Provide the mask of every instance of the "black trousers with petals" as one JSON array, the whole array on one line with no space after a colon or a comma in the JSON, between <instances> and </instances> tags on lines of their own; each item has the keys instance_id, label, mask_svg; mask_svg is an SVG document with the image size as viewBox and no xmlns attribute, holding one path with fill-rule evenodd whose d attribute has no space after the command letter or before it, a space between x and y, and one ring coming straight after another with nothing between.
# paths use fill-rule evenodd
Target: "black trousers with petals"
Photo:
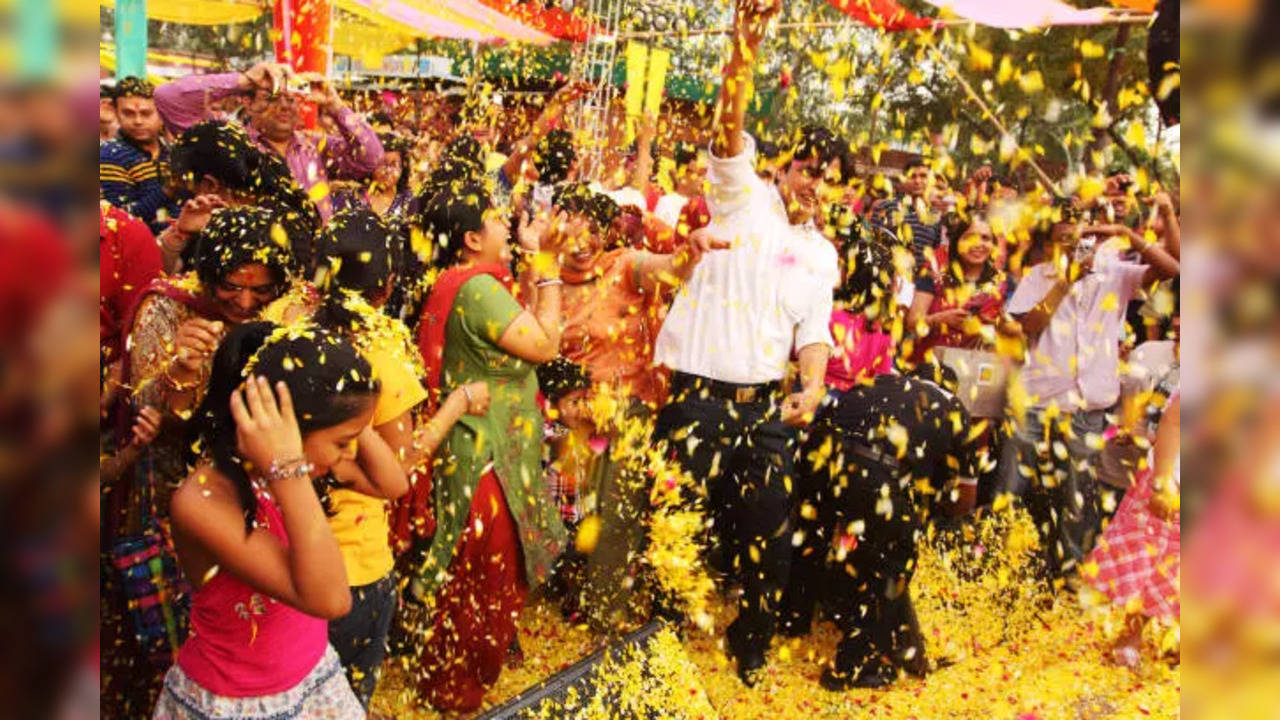
<instances>
[{"instance_id":1,"label":"black trousers with petals","mask_svg":"<svg viewBox=\"0 0 1280 720\"><path fill-rule=\"evenodd\" d=\"M764 653L776 629L778 604L789 575L791 557L790 480L793 430L780 421L780 398L769 394L757 402L739 403L713 397L703 397L692 391L674 397L657 418L654 436L656 441L666 440L676 460L698 481L705 492L707 513L714 523L712 536L725 556L725 564L743 585L738 617L727 631L733 646L749 653Z\"/></svg>"}]
</instances>

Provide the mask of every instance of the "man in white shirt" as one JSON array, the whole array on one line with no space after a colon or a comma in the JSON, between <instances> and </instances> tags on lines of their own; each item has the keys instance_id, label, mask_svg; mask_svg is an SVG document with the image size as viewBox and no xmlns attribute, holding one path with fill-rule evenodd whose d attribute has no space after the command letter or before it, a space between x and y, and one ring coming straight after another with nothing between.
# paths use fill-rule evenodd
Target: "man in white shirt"
<instances>
[{"instance_id":1,"label":"man in white shirt","mask_svg":"<svg viewBox=\"0 0 1280 720\"><path fill-rule=\"evenodd\" d=\"M791 428L809 423L825 392L823 380L832 344L829 328L833 286L838 273L835 250L811 223L819 208L818 189L838 151L830 133L806 128L795 148L792 161L779 175L776 189L762 181L755 173L754 143L742 132L752 63L768 21L778 10L777 1L739 0L732 53L722 88L709 162L711 224L707 234L730 242L730 249L705 255L677 296L655 344L655 362L672 368L671 402L658 415L654 439L669 441L671 453L705 486L708 511L730 565L743 584L738 617L727 630L727 647L736 658L739 677L749 686L756 682L777 624L778 602L788 579L791 551L790 504ZM794 349L799 361L801 386L785 396L781 387Z\"/></svg>"},{"instance_id":2,"label":"man in white shirt","mask_svg":"<svg viewBox=\"0 0 1280 720\"><path fill-rule=\"evenodd\" d=\"M1103 225L1083 229L1061 222L1051 230L1047 260L1029 269L1005 308L1020 323L1029 343L1028 357L1020 376L1029 404L1025 419L1006 446L1001 460L1003 489L1025 495L1027 507L1039 531L1048 571L1055 576L1067 575L1090 549L1101 522L1096 474L1096 463L1109 410L1120 396L1119 348L1125 334L1125 308L1140 288L1179 274L1179 262L1166 251L1125 226ZM1139 262L1124 258L1122 250L1133 251ZM1023 468L1032 469L1031 477L1024 476ZM1107 241L1095 251L1092 243ZM1065 447L1065 458L1054 448ZM1090 243L1080 241L1083 233Z\"/></svg>"},{"instance_id":3,"label":"man in white shirt","mask_svg":"<svg viewBox=\"0 0 1280 720\"><path fill-rule=\"evenodd\" d=\"M695 146L688 143L678 143L673 153L674 165L674 191L660 198L654 209L654 215L669 227L676 228L682 210L687 202L694 197L703 194L707 168L705 153Z\"/></svg>"}]
</instances>

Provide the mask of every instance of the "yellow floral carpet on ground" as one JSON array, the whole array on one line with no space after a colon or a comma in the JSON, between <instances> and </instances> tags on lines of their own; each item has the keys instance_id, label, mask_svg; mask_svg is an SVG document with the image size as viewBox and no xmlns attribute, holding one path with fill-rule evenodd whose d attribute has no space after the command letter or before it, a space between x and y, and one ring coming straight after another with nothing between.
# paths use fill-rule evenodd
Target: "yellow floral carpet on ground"
<instances>
[{"instance_id":1,"label":"yellow floral carpet on ground","mask_svg":"<svg viewBox=\"0 0 1280 720\"><path fill-rule=\"evenodd\" d=\"M1051 593L1033 579L1028 559L1034 553L1034 530L1024 516L1006 514L975 523L945 541L931 537L922 550L912 590L931 660L945 665L922 680L906 676L890 688L829 693L817 681L833 654L839 634L830 622L818 622L808 638L775 640L765 678L754 688L743 687L723 649L723 630L734 617L733 602L717 594L709 604L718 631L710 636L690 626L682 643L670 632L656 634L646 664L658 670L646 677L635 658L620 660L603 673L632 706L660 709L652 717L780 720L809 718L1077 720L1180 717L1180 673L1178 667L1150 660L1136 673L1109 663L1110 638L1117 629L1114 613L1081 602L1070 592ZM541 602L525 609L518 632L525 659L521 667L506 670L485 700L495 706L585 657L604 642L584 627L565 622L555 607ZM401 670L389 661L372 706L372 717L431 719L449 717L420 707L412 698ZM538 718L645 717L618 712L617 701L578 697L563 706L541 708ZM1176 627L1162 637L1176 637Z\"/></svg>"}]
</instances>

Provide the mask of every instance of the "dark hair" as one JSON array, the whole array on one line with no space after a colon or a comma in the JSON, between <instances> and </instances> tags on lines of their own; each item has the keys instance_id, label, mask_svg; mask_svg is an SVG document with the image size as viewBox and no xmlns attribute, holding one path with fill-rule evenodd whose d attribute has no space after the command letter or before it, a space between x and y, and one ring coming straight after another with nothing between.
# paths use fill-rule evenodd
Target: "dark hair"
<instances>
[{"instance_id":1,"label":"dark hair","mask_svg":"<svg viewBox=\"0 0 1280 720\"><path fill-rule=\"evenodd\" d=\"M114 101L116 94L115 85L103 83L100 86L100 100L108 99Z\"/></svg>"},{"instance_id":2,"label":"dark hair","mask_svg":"<svg viewBox=\"0 0 1280 720\"><path fill-rule=\"evenodd\" d=\"M262 264L267 267L275 282L281 285L287 281L293 261L289 248L292 244L291 232L277 213L267 209L255 207L238 207L215 211L197 239L195 270L200 282L207 288L211 288L241 267L251 264Z\"/></svg>"},{"instance_id":3,"label":"dark hair","mask_svg":"<svg viewBox=\"0 0 1280 720\"><path fill-rule=\"evenodd\" d=\"M577 390L590 388L591 384L590 378L584 366L574 362L562 356L558 356L553 360L538 367L535 372L537 378L539 389L549 403L554 403L569 393Z\"/></svg>"},{"instance_id":4,"label":"dark hair","mask_svg":"<svg viewBox=\"0 0 1280 720\"><path fill-rule=\"evenodd\" d=\"M780 147L774 142L766 140L757 140L757 156L766 160L773 160L779 157L781 153Z\"/></svg>"},{"instance_id":5,"label":"dark hair","mask_svg":"<svg viewBox=\"0 0 1280 720\"><path fill-rule=\"evenodd\" d=\"M913 366L909 361L903 362L910 353L899 353L900 361L896 364L909 375L934 384L953 395L959 395L959 379L955 370L941 361L936 353L930 352L925 354L925 359Z\"/></svg>"},{"instance_id":6,"label":"dark hair","mask_svg":"<svg viewBox=\"0 0 1280 720\"><path fill-rule=\"evenodd\" d=\"M401 154L401 171L396 183L396 193L404 193L408 188L411 165L409 156L413 146L407 139L392 133L380 133L379 138L383 148L386 153L396 152Z\"/></svg>"},{"instance_id":7,"label":"dark hair","mask_svg":"<svg viewBox=\"0 0 1280 720\"><path fill-rule=\"evenodd\" d=\"M480 183L463 181L445 184L436 190L426 201L419 218L420 227L434 250L433 266L445 269L461 261L465 233L478 232L483 228L484 213L492 208L492 202L485 188Z\"/></svg>"},{"instance_id":8,"label":"dark hair","mask_svg":"<svg viewBox=\"0 0 1280 720\"><path fill-rule=\"evenodd\" d=\"M840 141L841 149L839 156L840 181L842 185L849 186L857 177L857 155L852 148L847 142Z\"/></svg>"},{"instance_id":9,"label":"dark hair","mask_svg":"<svg viewBox=\"0 0 1280 720\"><path fill-rule=\"evenodd\" d=\"M170 150L171 177L188 187L207 175L231 190L251 196L254 202L276 212L277 220L286 228L296 271L309 277L314 261L312 243L321 221L314 204L294 179L290 170L281 159L258 148L240 125L218 121L206 121L194 125L181 135Z\"/></svg>"},{"instance_id":10,"label":"dark hair","mask_svg":"<svg viewBox=\"0 0 1280 720\"><path fill-rule=\"evenodd\" d=\"M948 267L943 274L946 282L952 284L964 284L965 277L959 249L959 241L975 222L987 222L985 216L952 211L943 216L941 222L952 250L948 255ZM979 284L993 281L998 274L993 255L984 262L983 270L978 280Z\"/></svg>"},{"instance_id":11,"label":"dark hair","mask_svg":"<svg viewBox=\"0 0 1280 720\"><path fill-rule=\"evenodd\" d=\"M922 157L916 157L907 161L903 168L902 174L905 176L913 169L917 167L924 167L929 170L928 162Z\"/></svg>"},{"instance_id":12,"label":"dark hair","mask_svg":"<svg viewBox=\"0 0 1280 720\"><path fill-rule=\"evenodd\" d=\"M895 269L892 253L887 246L877 241L859 238L850 240L843 245L843 281L833 294L833 299L847 304L850 312L863 312L879 305L881 310L887 309L884 303L893 302ZM876 319L885 320L878 313Z\"/></svg>"},{"instance_id":13,"label":"dark hair","mask_svg":"<svg viewBox=\"0 0 1280 720\"><path fill-rule=\"evenodd\" d=\"M112 97L116 101L128 97L153 98L155 88L149 81L135 76L128 76L117 80Z\"/></svg>"},{"instance_id":14,"label":"dark hair","mask_svg":"<svg viewBox=\"0 0 1280 720\"><path fill-rule=\"evenodd\" d=\"M443 153L445 157L483 167L484 159L484 149L480 142L469 134L462 134L455 138L446 145Z\"/></svg>"},{"instance_id":15,"label":"dark hair","mask_svg":"<svg viewBox=\"0 0 1280 720\"><path fill-rule=\"evenodd\" d=\"M685 167L697 159L698 150L697 146L691 143L681 141L675 144L672 155L675 164L677 168Z\"/></svg>"},{"instance_id":16,"label":"dark hair","mask_svg":"<svg viewBox=\"0 0 1280 720\"><path fill-rule=\"evenodd\" d=\"M608 195L601 193L593 193L588 203L587 214L602 230L606 230L624 210Z\"/></svg>"},{"instance_id":17,"label":"dark hair","mask_svg":"<svg viewBox=\"0 0 1280 720\"><path fill-rule=\"evenodd\" d=\"M792 145L792 162L816 159L823 165L841 156L841 144L834 134L826 128L817 125L809 124L800 128Z\"/></svg>"},{"instance_id":18,"label":"dark hair","mask_svg":"<svg viewBox=\"0 0 1280 720\"><path fill-rule=\"evenodd\" d=\"M318 270L324 270L321 285L325 297L315 316L315 323L345 333L358 330L362 323L360 316L343 306L348 293L356 293L368 301L386 293L397 263L396 257L400 243L398 236L377 214L365 207L336 214L321 232L317 242Z\"/></svg>"},{"instance_id":19,"label":"dark hair","mask_svg":"<svg viewBox=\"0 0 1280 720\"><path fill-rule=\"evenodd\" d=\"M552 207L573 214L588 214L591 200L597 194L590 189L587 183L579 182L564 183L555 189L552 196Z\"/></svg>"},{"instance_id":20,"label":"dark hair","mask_svg":"<svg viewBox=\"0 0 1280 720\"><path fill-rule=\"evenodd\" d=\"M322 329L304 325L285 329L266 322L253 322L235 326L222 341L214 357L207 393L188 426L189 460L194 461L197 454L204 453L211 458L215 468L232 482L245 515L246 532L252 531L256 515L256 500L248 473L237 453L236 426L230 411L230 398L249 374L265 376L273 386L279 381L286 382L300 429L304 434L345 422L366 408L379 391L369 365L347 341Z\"/></svg>"},{"instance_id":21,"label":"dark hair","mask_svg":"<svg viewBox=\"0 0 1280 720\"><path fill-rule=\"evenodd\" d=\"M205 121L192 126L180 135L170 150L170 171L175 180L191 185L207 175L233 190L256 194L262 190L260 168L264 161L264 155L252 142L245 131L239 125L217 121Z\"/></svg>"},{"instance_id":22,"label":"dark hair","mask_svg":"<svg viewBox=\"0 0 1280 720\"><path fill-rule=\"evenodd\" d=\"M556 129L551 131L540 140L533 153L534 164L539 174L539 182L545 184L555 184L567 179L570 170L577 157L572 142L572 136L567 130Z\"/></svg>"}]
</instances>

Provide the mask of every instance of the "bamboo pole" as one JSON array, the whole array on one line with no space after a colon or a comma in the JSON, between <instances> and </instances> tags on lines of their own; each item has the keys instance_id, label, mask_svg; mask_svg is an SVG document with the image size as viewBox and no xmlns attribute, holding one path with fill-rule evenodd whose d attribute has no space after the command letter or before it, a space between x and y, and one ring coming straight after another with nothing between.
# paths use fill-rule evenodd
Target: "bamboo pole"
<instances>
[{"instance_id":1,"label":"bamboo pole","mask_svg":"<svg viewBox=\"0 0 1280 720\"><path fill-rule=\"evenodd\" d=\"M620 32L612 37L617 40L642 39L652 39L707 35L730 34L734 31L731 26L721 28L703 28L686 30L650 31L638 31ZM837 28L849 25L855 25L872 28L877 26L862 24L850 18L839 21L781 23L774 27L781 30L787 29L800 30ZM1154 16L1148 13L1132 12L1115 9L1108 22L1114 24L1145 24L1150 22ZM935 19L934 28L940 28L973 25L974 21L962 18Z\"/></svg>"},{"instance_id":2,"label":"bamboo pole","mask_svg":"<svg viewBox=\"0 0 1280 720\"><path fill-rule=\"evenodd\" d=\"M1002 136L1012 136L1006 126L1000 120L981 96L963 76L957 67L948 60L935 45L930 35L925 43L935 59L953 75L968 95L979 107L986 118L990 120ZM1028 155L1027 160L1040 178L1053 193L1060 196L1061 192L1057 185L1037 163Z\"/></svg>"}]
</instances>

